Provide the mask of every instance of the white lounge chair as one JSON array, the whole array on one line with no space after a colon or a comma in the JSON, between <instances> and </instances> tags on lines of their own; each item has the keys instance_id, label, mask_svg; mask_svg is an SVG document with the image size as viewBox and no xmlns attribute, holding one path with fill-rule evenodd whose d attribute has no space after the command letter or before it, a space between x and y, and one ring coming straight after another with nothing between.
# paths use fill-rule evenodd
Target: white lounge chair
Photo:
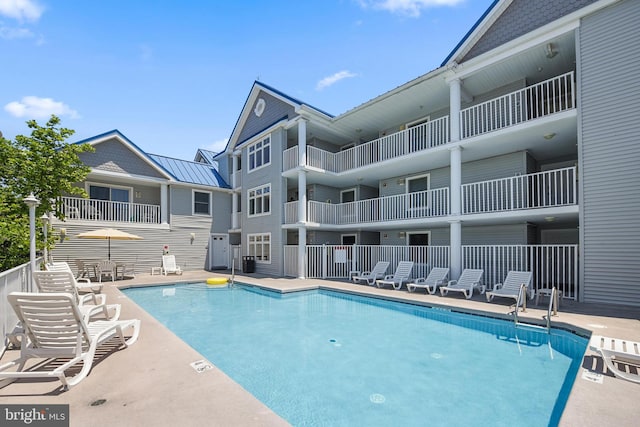
<instances>
[{"instance_id":1,"label":"white lounge chair","mask_svg":"<svg viewBox=\"0 0 640 427\"><path fill-rule=\"evenodd\" d=\"M81 295L78 293L77 284L72 273L68 271L38 271L33 273L33 279L40 293L68 293L73 295L76 303L88 322L92 316L102 314L106 319L113 320L117 320L120 314L121 306L118 304L106 305L106 296L102 294L89 293Z\"/></svg>"},{"instance_id":2,"label":"white lounge chair","mask_svg":"<svg viewBox=\"0 0 640 427\"><path fill-rule=\"evenodd\" d=\"M374 285L376 280L384 278L387 269L390 263L386 261L378 261L374 267L370 272L366 271L361 274L352 277L353 283L360 283L364 281L369 285Z\"/></svg>"},{"instance_id":3,"label":"white lounge chair","mask_svg":"<svg viewBox=\"0 0 640 427\"><path fill-rule=\"evenodd\" d=\"M412 292L419 288L424 289L430 294L435 294L439 286L443 285L449 273L449 268L434 267L429 273L426 278L419 278L412 282L407 284L407 288L409 292Z\"/></svg>"},{"instance_id":4,"label":"white lounge chair","mask_svg":"<svg viewBox=\"0 0 640 427\"><path fill-rule=\"evenodd\" d=\"M82 271L79 271L79 276L75 276L76 284L78 291L88 291L92 292L97 293L101 292L103 285L100 283L92 283L89 278L82 277ZM45 269L48 271L67 271L73 273L70 266L67 262L53 262L45 264Z\"/></svg>"},{"instance_id":5,"label":"white lounge chair","mask_svg":"<svg viewBox=\"0 0 640 427\"><path fill-rule=\"evenodd\" d=\"M527 289L526 291L530 298L534 297L531 287L532 279L532 273L524 271L509 271L504 281L495 285L493 291L487 291L486 294L487 301L491 301L495 296L500 297L513 298L517 303L521 289L521 285L525 284Z\"/></svg>"},{"instance_id":6,"label":"white lounge chair","mask_svg":"<svg viewBox=\"0 0 640 427\"><path fill-rule=\"evenodd\" d=\"M86 323L75 301L75 296L68 293L25 293L13 292L8 296L8 300L24 328L19 358L0 366L0 383L9 382L22 378L58 378L66 389L78 383L88 375L91 369L96 351L99 345L116 336L125 347L134 343L139 335L140 321L136 319L115 321L100 320ZM30 358L53 359L65 359L57 363L38 364L36 369L31 370L25 366ZM82 368L75 376L68 378L64 371L82 362ZM124 330L132 329L130 338L125 341ZM8 370L16 366L16 370Z\"/></svg>"},{"instance_id":7,"label":"white lounge chair","mask_svg":"<svg viewBox=\"0 0 640 427\"><path fill-rule=\"evenodd\" d=\"M399 290L404 283L408 282L414 262L410 261L400 261L398 265L394 274L385 276L385 278L380 280L376 280L376 287L381 288L387 285L392 285L394 289Z\"/></svg>"},{"instance_id":8,"label":"white lounge chair","mask_svg":"<svg viewBox=\"0 0 640 427\"><path fill-rule=\"evenodd\" d=\"M182 274L181 268L176 264L176 260L174 255L162 255L162 271L164 275L171 274Z\"/></svg>"},{"instance_id":9,"label":"white lounge chair","mask_svg":"<svg viewBox=\"0 0 640 427\"><path fill-rule=\"evenodd\" d=\"M464 269L458 280L452 280L448 282L447 286L441 286L440 289L441 296L446 296L450 291L463 293L466 299L470 299L472 297L474 289L478 288L481 294L484 293L485 288L480 283L483 273L483 269Z\"/></svg>"},{"instance_id":10,"label":"white lounge chair","mask_svg":"<svg viewBox=\"0 0 640 427\"><path fill-rule=\"evenodd\" d=\"M604 361L607 367L615 376L631 382L640 383L640 342L635 342L595 335L591 337L589 344L589 348L593 351L600 354ZM620 367L615 364L619 362L633 365L639 374L633 374L625 371Z\"/></svg>"}]
</instances>

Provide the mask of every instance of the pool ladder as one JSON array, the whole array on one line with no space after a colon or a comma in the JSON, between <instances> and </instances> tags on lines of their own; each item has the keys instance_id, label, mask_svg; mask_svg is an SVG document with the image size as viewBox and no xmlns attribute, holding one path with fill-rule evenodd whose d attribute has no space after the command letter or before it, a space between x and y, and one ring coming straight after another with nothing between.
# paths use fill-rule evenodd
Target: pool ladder
<instances>
[{"instance_id":1,"label":"pool ladder","mask_svg":"<svg viewBox=\"0 0 640 427\"><path fill-rule=\"evenodd\" d=\"M552 315L557 315L558 307L558 296L556 287L552 287L550 297L547 313L547 315L542 317L545 319L547 332L550 333L551 326L550 321ZM537 325L533 325L519 322L518 317L518 308L521 304L523 307L523 311L526 311L526 284L521 284L519 293L514 312L514 321L516 328L520 325L528 327L538 327Z\"/></svg>"},{"instance_id":2,"label":"pool ladder","mask_svg":"<svg viewBox=\"0 0 640 427\"><path fill-rule=\"evenodd\" d=\"M230 287L232 288L235 287L235 260L233 260L232 263L231 276L229 286Z\"/></svg>"}]
</instances>

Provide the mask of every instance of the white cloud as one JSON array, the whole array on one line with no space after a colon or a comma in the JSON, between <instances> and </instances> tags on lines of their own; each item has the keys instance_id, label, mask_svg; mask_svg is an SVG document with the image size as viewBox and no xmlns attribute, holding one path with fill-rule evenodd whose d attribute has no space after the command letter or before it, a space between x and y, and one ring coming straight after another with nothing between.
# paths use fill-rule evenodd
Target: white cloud
<instances>
[{"instance_id":1,"label":"white cloud","mask_svg":"<svg viewBox=\"0 0 640 427\"><path fill-rule=\"evenodd\" d=\"M2 26L0 29L0 38L8 40L15 39L21 39L34 38L35 34L30 30L26 28L15 28Z\"/></svg>"},{"instance_id":2,"label":"white cloud","mask_svg":"<svg viewBox=\"0 0 640 427\"><path fill-rule=\"evenodd\" d=\"M0 0L0 15L21 21L37 21L43 13L44 8L36 2L31 0Z\"/></svg>"},{"instance_id":3,"label":"white cloud","mask_svg":"<svg viewBox=\"0 0 640 427\"><path fill-rule=\"evenodd\" d=\"M347 70L343 70L336 73L330 76L328 76L322 79L317 83L316 88L319 91L331 86L341 80L348 78L356 77L358 75Z\"/></svg>"},{"instance_id":4,"label":"white cloud","mask_svg":"<svg viewBox=\"0 0 640 427\"><path fill-rule=\"evenodd\" d=\"M32 119L38 119L47 118L54 114L59 117L66 116L75 119L80 117L78 113L67 105L61 102L56 101L50 98L42 98L34 96L24 96L21 101L12 101L3 108L14 117Z\"/></svg>"},{"instance_id":5,"label":"white cloud","mask_svg":"<svg viewBox=\"0 0 640 427\"><path fill-rule=\"evenodd\" d=\"M207 146L203 147L204 149L218 153L219 153L225 149L229 139L227 138L226 138L221 140L215 141Z\"/></svg>"},{"instance_id":6,"label":"white cloud","mask_svg":"<svg viewBox=\"0 0 640 427\"><path fill-rule=\"evenodd\" d=\"M419 17L422 10L430 7L445 6L455 6L465 1L466 0L358 0L359 5L364 8L370 7L374 9L386 10L390 12L413 17Z\"/></svg>"}]
</instances>

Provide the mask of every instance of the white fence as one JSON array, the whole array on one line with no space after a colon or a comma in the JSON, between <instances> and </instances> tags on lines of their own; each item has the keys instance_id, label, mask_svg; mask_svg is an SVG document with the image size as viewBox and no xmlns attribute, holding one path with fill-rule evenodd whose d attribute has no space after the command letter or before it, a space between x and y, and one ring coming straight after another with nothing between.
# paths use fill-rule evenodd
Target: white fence
<instances>
[{"instance_id":1,"label":"white fence","mask_svg":"<svg viewBox=\"0 0 640 427\"><path fill-rule=\"evenodd\" d=\"M572 205L577 204L577 190L576 167L559 169L512 177L462 185L462 208L464 214L478 213Z\"/></svg>"},{"instance_id":2,"label":"white fence","mask_svg":"<svg viewBox=\"0 0 640 427\"><path fill-rule=\"evenodd\" d=\"M533 289L550 288L555 286L565 298L576 300L578 291L578 245L475 245L471 246L463 246L463 268L479 268L484 269L483 281L490 289L497 283L501 283L510 270L533 272Z\"/></svg>"},{"instance_id":3,"label":"white fence","mask_svg":"<svg viewBox=\"0 0 640 427\"><path fill-rule=\"evenodd\" d=\"M101 222L107 221L136 223L159 224L161 219L160 216L160 205L154 205L123 202L119 202L91 199L65 197L61 197L60 203L62 204L66 219L74 219Z\"/></svg>"},{"instance_id":4,"label":"white fence","mask_svg":"<svg viewBox=\"0 0 640 427\"><path fill-rule=\"evenodd\" d=\"M497 130L555 113L575 108L575 91L573 87L574 72L565 74L468 108L460 112L461 138L468 138Z\"/></svg>"},{"instance_id":5,"label":"white fence","mask_svg":"<svg viewBox=\"0 0 640 427\"><path fill-rule=\"evenodd\" d=\"M7 271L0 273L0 320L2 328L2 337L3 341L0 353L0 358L5 351L8 343L6 339L7 334L12 332L18 321L17 317L8 302L7 297L11 292L33 292L34 288L32 280L31 269L31 264L27 263ZM36 269L39 271L41 259L36 260Z\"/></svg>"},{"instance_id":6,"label":"white fence","mask_svg":"<svg viewBox=\"0 0 640 427\"><path fill-rule=\"evenodd\" d=\"M576 300L578 295L578 245L467 245L462 247L462 268L482 268L484 272L482 281L490 288L503 281L509 270L533 271L533 290L555 287L562 293L564 298ZM450 247L444 246L337 245L307 245L306 256L305 278L347 279L352 271L369 271L379 261L390 261L387 274L392 274L399 261L408 260L413 261L414 265L411 277L425 277L433 267L450 267ZM284 247L285 275L293 277L298 275L297 245L289 245Z\"/></svg>"}]
</instances>

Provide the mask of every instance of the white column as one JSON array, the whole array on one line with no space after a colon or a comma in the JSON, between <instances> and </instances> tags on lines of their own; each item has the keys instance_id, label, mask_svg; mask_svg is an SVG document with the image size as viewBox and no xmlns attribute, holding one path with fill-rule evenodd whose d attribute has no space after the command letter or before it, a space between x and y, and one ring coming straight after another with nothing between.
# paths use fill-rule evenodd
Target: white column
<instances>
[{"instance_id":1,"label":"white column","mask_svg":"<svg viewBox=\"0 0 640 427\"><path fill-rule=\"evenodd\" d=\"M450 221L450 278L456 280L460 276L462 269L462 256L461 233L461 221Z\"/></svg>"},{"instance_id":2,"label":"white column","mask_svg":"<svg viewBox=\"0 0 640 427\"><path fill-rule=\"evenodd\" d=\"M454 147L450 149L450 199L451 215L460 215L461 213L461 155L462 147Z\"/></svg>"},{"instance_id":3,"label":"white column","mask_svg":"<svg viewBox=\"0 0 640 427\"><path fill-rule=\"evenodd\" d=\"M450 141L455 142L460 140L460 122L461 100L461 81L458 79L449 80L450 92Z\"/></svg>"},{"instance_id":4,"label":"white column","mask_svg":"<svg viewBox=\"0 0 640 427\"><path fill-rule=\"evenodd\" d=\"M306 166L306 127L307 121L301 118L298 122L298 146L299 166L302 167Z\"/></svg>"},{"instance_id":5,"label":"white column","mask_svg":"<svg viewBox=\"0 0 640 427\"><path fill-rule=\"evenodd\" d=\"M298 229L298 279L305 279L306 261L306 237L307 231L305 226L303 226Z\"/></svg>"},{"instance_id":6,"label":"white column","mask_svg":"<svg viewBox=\"0 0 640 427\"><path fill-rule=\"evenodd\" d=\"M30 265L32 273L36 271L36 238L35 221L35 217L36 207L40 204L39 200L35 197L33 193L28 194L30 195L23 199L24 203L27 204L29 210L29 214L30 258Z\"/></svg>"},{"instance_id":7,"label":"white column","mask_svg":"<svg viewBox=\"0 0 640 427\"><path fill-rule=\"evenodd\" d=\"M236 174L238 167L238 158L236 154L232 154L232 187L233 189L237 188L238 184L236 181Z\"/></svg>"},{"instance_id":8,"label":"white column","mask_svg":"<svg viewBox=\"0 0 640 427\"><path fill-rule=\"evenodd\" d=\"M168 224L168 184L160 184L160 218L162 224Z\"/></svg>"},{"instance_id":9,"label":"white column","mask_svg":"<svg viewBox=\"0 0 640 427\"><path fill-rule=\"evenodd\" d=\"M298 172L298 222L300 226L298 229L298 278L305 279L306 261L306 236L307 232L306 227L306 208L307 204L306 187L306 172L304 168L306 165L306 120L302 119L298 121L298 143L299 165L300 169Z\"/></svg>"},{"instance_id":10,"label":"white column","mask_svg":"<svg viewBox=\"0 0 640 427\"><path fill-rule=\"evenodd\" d=\"M238 199L239 195L237 192L233 192L235 193L232 193L232 221L231 228L235 230L236 229L238 229Z\"/></svg>"}]
</instances>

